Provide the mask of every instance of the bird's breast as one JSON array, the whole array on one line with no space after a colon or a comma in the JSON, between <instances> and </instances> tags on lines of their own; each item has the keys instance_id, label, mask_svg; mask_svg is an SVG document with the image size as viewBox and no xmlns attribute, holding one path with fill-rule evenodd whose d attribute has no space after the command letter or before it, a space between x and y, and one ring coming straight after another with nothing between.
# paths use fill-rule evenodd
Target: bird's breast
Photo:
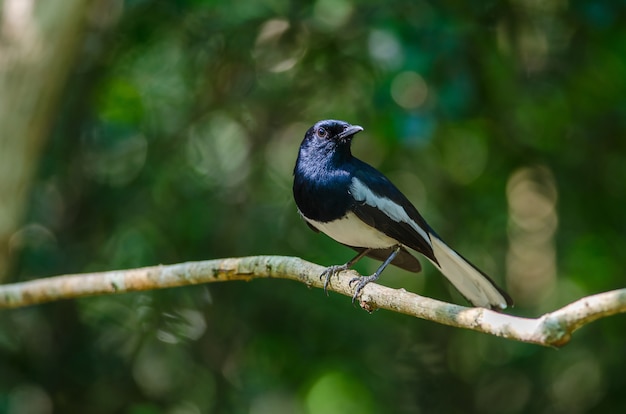
<instances>
[{"instance_id":1,"label":"bird's breast","mask_svg":"<svg viewBox=\"0 0 626 414\"><path fill-rule=\"evenodd\" d=\"M343 217L350 208L354 201L349 192L350 178L347 172L340 170L331 170L324 168L310 168L304 168L296 169L294 180L293 192L297 207L305 218L321 222L329 222Z\"/></svg>"}]
</instances>

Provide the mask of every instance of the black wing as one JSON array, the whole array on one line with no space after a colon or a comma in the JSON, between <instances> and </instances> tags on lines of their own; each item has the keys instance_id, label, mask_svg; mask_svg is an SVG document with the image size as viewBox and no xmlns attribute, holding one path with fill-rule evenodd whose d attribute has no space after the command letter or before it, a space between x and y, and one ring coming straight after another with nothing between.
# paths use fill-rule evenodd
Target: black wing
<instances>
[{"instance_id":1,"label":"black wing","mask_svg":"<svg viewBox=\"0 0 626 414\"><path fill-rule=\"evenodd\" d=\"M361 220L402 244L421 253L437 264L437 260L434 255L430 240L430 235L433 231L416 209L400 191L383 175L371 166L355 159L354 160L362 164L355 169L354 177L360 181L375 197L389 201L388 205L401 207L406 214L406 221L398 220L393 213L377 206L368 204L368 200L355 200L352 210ZM423 234L417 231L415 227L421 228Z\"/></svg>"}]
</instances>

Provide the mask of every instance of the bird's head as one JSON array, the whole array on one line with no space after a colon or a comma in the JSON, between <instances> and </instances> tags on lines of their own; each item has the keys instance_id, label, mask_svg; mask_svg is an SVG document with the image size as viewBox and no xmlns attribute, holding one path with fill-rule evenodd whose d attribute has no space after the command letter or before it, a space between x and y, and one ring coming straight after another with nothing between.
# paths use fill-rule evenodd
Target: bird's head
<instances>
[{"instance_id":1,"label":"bird's head","mask_svg":"<svg viewBox=\"0 0 626 414\"><path fill-rule=\"evenodd\" d=\"M318 122L314 125L306 132L303 144L318 150L326 149L327 150L345 150L349 151L351 141L354 135L364 129L360 126L356 125L352 125L346 122L338 120L323 120Z\"/></svg>"}]
</instances>

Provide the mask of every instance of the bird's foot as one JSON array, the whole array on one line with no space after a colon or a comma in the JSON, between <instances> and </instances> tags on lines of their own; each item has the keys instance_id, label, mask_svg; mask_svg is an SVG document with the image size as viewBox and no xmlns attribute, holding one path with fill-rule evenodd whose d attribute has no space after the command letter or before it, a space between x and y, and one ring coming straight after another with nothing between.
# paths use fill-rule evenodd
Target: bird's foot
<instances>
[{"instance_id":1,"label":"bird's foot","mask_svg":"<svg viewBox=\"0 0 626 414\"><path fill-rule=\"evenodd\" d=\"M324 279L324 291L328 297L327 289L331 278L336 275L342 271L349 269L348 263L343 265L334 265L330 266L324 270L320 276L320 280Z\"/></svg>"},{"instance_id":2,"label":"bird's foot","mask_svg":"<svg viewBox=\"0 0 626 414\"><path fill-rule=\"evenodd\" d=\"M356 283L356 288L354 293L352 297L352 303L354 304L355 300L360 294L363 288L369 283L374 281L378 279L379 275L380 274L376 273L370 276L356 277L349 281L349 286L352 287Z\"/></svg>"}]
</instances>

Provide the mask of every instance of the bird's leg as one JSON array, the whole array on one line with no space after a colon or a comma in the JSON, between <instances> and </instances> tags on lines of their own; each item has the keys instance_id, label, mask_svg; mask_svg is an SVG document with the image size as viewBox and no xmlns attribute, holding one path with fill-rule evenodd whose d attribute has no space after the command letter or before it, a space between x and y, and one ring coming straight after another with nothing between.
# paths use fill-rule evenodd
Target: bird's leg
<instances>
[{"instance_id":1,"label":"bird's leg","mask_svg":"<svg viewBox=\"0 0 626 414\"><path fill-rule=\"evenodd\" d=\"M344 264L342 265L333 265L328 267L320 276L320 281L325 277L324 284L324 291L328 296L327 288L329 284L330 280L332 276L336 275L342 271L349 269L368 253L371 249L364 249L353 258Z\"/></svg>"},{"instance_id":2,"label":"bird's leg","mask_svg":"<svg viewBox=\"0 0 626 414\"><path fill-rule=\"evenodd\" d=\"M354 283L357 283L355 292L352 298L353 303L364 287L365 285L378 279L383 270L390 264L399 252L401 250L401 246L397 245L389 256L376 271L375 273L369 276L363 277L356 277L350 280L349 285L351 288Z\"/></svg>"}]
</instances>

